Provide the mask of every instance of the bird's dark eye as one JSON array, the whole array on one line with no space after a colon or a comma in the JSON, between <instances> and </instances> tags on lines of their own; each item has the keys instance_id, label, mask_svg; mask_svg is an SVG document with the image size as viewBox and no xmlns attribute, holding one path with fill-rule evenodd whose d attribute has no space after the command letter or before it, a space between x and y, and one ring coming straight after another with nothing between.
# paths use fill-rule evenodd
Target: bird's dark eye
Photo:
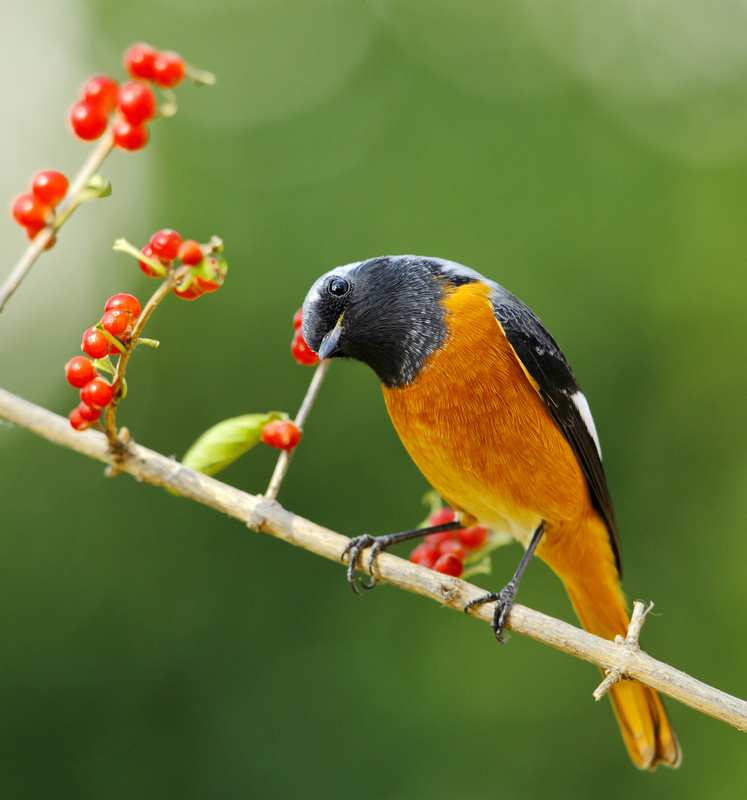
<instances>
[{"instance_id":1,"label":"bird's dark eye","mask_svg":"<svg viewBox=\"0 0 747 800\"><path fill-rule=\"evenodd\" d=\"M333 278L330 282L328 286L329 293L337 297L341 297L348 293L350 287L348 281L342 278Z\"/></svg>"}]
</instances>

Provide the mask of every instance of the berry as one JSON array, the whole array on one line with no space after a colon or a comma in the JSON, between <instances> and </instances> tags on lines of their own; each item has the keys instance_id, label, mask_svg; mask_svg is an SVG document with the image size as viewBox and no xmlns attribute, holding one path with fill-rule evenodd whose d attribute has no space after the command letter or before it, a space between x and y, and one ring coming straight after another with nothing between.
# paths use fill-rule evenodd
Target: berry
<instances>
[{"instance_id":1,"label":"berry","mask_svg":"<svg viewBox=\"0 0 747 800\"><path fill-rule=\"evenodd\" d=\"M32 194L26 194L18 196L12 206L11 212L15 220L21 225L29 229L34 231L34 235L46 225L46 218L50 211L49 206L42 203Z\"/></svg>"},{"instance_id":2,"label":"berry","mask_svg":"<svg viewBox=\"0 0 747 800\"><path fill-rule=\"evenodd\" d=\"M82 92L82 100L98 107L100 111L107 115L111 113L116 106L119 85L117 81L109 76L101 75L89 79L83 87Z\"/></svg>"},{"instance_id":3,"label":"berry","mask_svg":"<svg viewBox=\"0 0 747 800\"><path fill-rule=\"evenodd\" d=\"M116 310L122 311L130 316L133 321L141 314L141 307L139 301L133 296L125 293L121 293L110 297L105 306L105 311Z\"/></svg>"},{"instance_id":4,"label":"berry","mask_svg":"<svg viewBox=\"0 0 747 800\"><path fill-rule=\"evenodd\" d=\"M78 407L72 410L69 415L68 418L72 427L78 431L82 431L91 427L93 423L84 419Z\"/></svg>"},{"instance_id":5,"label":"berry","mask_svg":"<svg viewBox=\"0 0 747 800\"><path fill-rule=\"evenodd\" d=\"M174 260L179 254L182 243L182 239L178 232L171 229L162 229L153 234L150 238L149 244L155 257L165 263Z\"/></svg>"},{"instance_id":6,"label":"berry","mask_svg":"<svg viewBox=\"0 0 747 800\"><path fill-rule=\"evenodd\" d=\"M464 561L466 554L465 547L456 539L441 541L436 549L439 556L449 554L455 555L460 561Z\"/></svg>"},{"instance_id":7,"label":"berry","mask_svg":"<svg viewBox=\"0 0 747 800\"><path fill-rule=\"evenodd\" d=\"M287 421L283 422L278 420L273 420L264 427L262 434L262 441L269 446L278 448L282 450L291 450L295 448L299 442L301 437L301 431L293 422Z\"/></svg>"},{"instance_id":8,"label":"berry","mask_svg":"<svg viewBox=\"0 0 747 800\"><path fill-rule=\"evenodd\" d=\"M199 243L194 240L189 239L183 241L179 247L178 255L184 265L194 266L199 265L205 256Z\"/></svg>"},{"instance_id":9,"label":"berry","mask_svg":"<svg viewBox=\"0 0 747 800\"><path fill-rule=\"evenodd\" d=\"M111 403L114 394L112 386L104 379L100 377L96 377L85 385L81 390L80 394L81 400L86 405L99 408L103 408Z\"/></svg>"},{"instance_id":10,"label":"berry","mask_svg":"<svg viewBox=\"0 0 747 800\"><path fill-rule=\"evenodd\" d=\"M103 331L92 326L84 332L82 340L82 348L85 353L92 358L97 359L103 358L109 353L110 347L110 341Z\"/></svg>"},{"instance_id":11,"label":"berry","mask_svg":"<svg viewBox=\"0 0 747 800\"><path fill-rule=\"evenodd\" d=\"M445 542L456 541L454 531L448 531L444 532L427 534L425 537L425 542L437 549Z\"/></svg>"},{"instance_id":12,"label":"berry","mask_svg":"<svg viewBox=\"0 0 747 800\"><path fill-rule=\"evenodd\" d=\"M422 543L414 548L409 557L410 562L414 563L427 568L432 569L438 559L439 555L435 549L426 543Z\"/></svg>"},{"instance_id":13,"label":"berry","mask_svg":"<svg viewBox=\"0 0 747 800\"><path fill-rule=\"evenodd\" d=\"M148 277L155 278L164 277L166 274L166 269L162 266L160 270L156 270L154 266L144 261L139 261L140 268ZM153 250L152 246L149 244L141 249L143 255L156 261L159 261Z\"/></svg>"},{"instance_id":14,"label":"berry","mask_svg":"<svg viewBox=\"0 0 747 800\"><path fill-rule=\"evenodd\" d=\"M298 363L302 365L313 365L318 363L320 359L316 353L314 353L304 339L300 327L295 332L291 345L291 351L293 356Z\"/></svg>"},{"instance_id":15,"label":"berry","mask_svg":"<svg viewBox=\"0 0 747 800\"><path fill-rule=\"evenodd\" d=\"M459 577L462 573L464 569L464 565L462 561L453 554L449 553L439 557L434 566L433 569L438 572L456 577Z\"/></svg>"},{"instance_id":16,"label":"berry","mask_svg":"<svg viewBox=\"0 0 747 800\"><path fill-rule=\"evenodd\" d=\"M32 183L32 193L38 202L50 207L55 207L65 196L67 192L69 184L68 180L64 174L51 170L40 172L34 176Z\"/></svg>"},{"instance_id":17,"label":"berry","mask_svg":"<svg viewBox=\"0 0 747 800\"><path fill-rule=\"evenodd\" d=\"M175 287L173 291L179 298L187 300L193 300L203 295L203 291L196 280L193 280L189 285L184 288Z\"/></svg>"},{"instance_id":18,"label":"berry","mask_svg":"<svg viewBox=\"0 0 747 800\"><path fill-rule=\"evenodd\" d=\"M451 508L445 507L436 511L429 516L429 525L434 526L452 522L456 519L456 513Z\"/></svg>"},{"instance_id":19,"label":"berry","mask_svg":"<svg viewBox=\"0 0 747 800\"><path fill-rule=\"evenodd\" d=\"M149 137L148 129L143 125L136 125L125 119L117 119L112 126L112 133L114 144L121 149L127 151L136 151L142 149L148 143Z\"/></svg>"},{"instance_id":20,"label":"berry","mask_svg":"<svg viewBox=\"0 0 747 800\"><path fill-rule=\"evenodd\" d=\"M40 231L44 229L45 226L26 227L26 232L30 240L34 240ZM43 249L48 250L53 247L56 242L56 237L53 233L52 235Z\"/></svg>"},{"instance_id":21,"label":"berry","mask_svg":"<svg viewBox=\"0 0 747 800\"><path fill-rule=\"evenodd\" d=\"M95 422L101 417L102 413L101 409L81 402L76 409L80 415L82 419L88 422Z\"/></svg>"},{"instance_id":22,"label":"berry","mask_svg":"<svg viewBox=\"0 0 747 800\"><path fill-rule=\"evenodd\" d=\"M302 325L302 321L303 309L299 308L295 313L293 317L293 326L294 330L300 329Z\"/></svg>"},{"instance_id":23,"label":"berry","mask_svg":"<svg viewBox=\"0 0 747 800\"><path fill-rule=\"evenodd\" d=\"M75 388L81 388L98 375L95 365L89 359L83 356L76 356L68 361L65 367L65 373L67 382Z\"/></svg>"},{"instance_id":24,"label":"berry","mask_svg":"<svg viewBox=\"0 0 747 800\"><path fill-rule=\"evenodd\" d=\"M480 525L458 531L459 542L468 550L477 550L481 548L486 544L488 537L488 529Z\"/></svg>"},{"instance_id":25,"label":"berry","mask_svg":"<svg viewBox=\"0 0 747 800\"><path fill-rule=\"evenodd\" d=\"M106 310L101 319L102 328L114 336L119 336L127 331L131 324L131 317L124 312L118 309Z\"/></svg>"},{"instance_id":26,"label":"berry","mask_svg":"<svg viewBox=\"0 0 747 800\"><path fill-rule=\"evenodd\" d=\"M164 51L157 54L152 67L152 76L151 80L160 87L169 89L173 88L179 84L185 76L186 70L184 61L180 55L176 53L168 51Z\"/></svg>"},{"instance_id":27,"label":"berry","mask_svg":"<svg viewBox=\"0 0 747 800\"><path fill-rule=\"evenodd\" d=\"M146 44L138 43L128 48L124 56L124 65L126 70L131 77L146 80L153 80L153 68L155 60L158 55L158 51Z\"/></svg>"},{"instance_id":28,"label":"berry","mask_svg":"<svg viewBox=\"0 0 747 800\"><path fill-rule=\"evenodd\" d=\"M199 287L201 294L208 293L218 290L222 286L222 281L218 282L213 280L205 279L197 275L196 280L197 286Z\"/></svg>"},{"instance_id":29,"label":"berry","mask_svg":"<svg viewBox=\"0 0 747 800\"><path fill-rule=\"evenodd\" d=\"M157 103L153 90L147 84L136 81L122 85L118 90L117 103L120 114L133 126L139 126L151 119L155 114Z\"/></svg>"},{"instance_id":30,"label":"berry","mask_svg":"<svg viewBox=\"0 0 747 800\"><path fill-rule=\"evenodd\" d=\"M108 123L108 115L99 105L86 101L80 101L71 108L69 115L70 124L75 135L85 141L91 141L100 137L106 130Z\"/></svg>"}]
</instances>

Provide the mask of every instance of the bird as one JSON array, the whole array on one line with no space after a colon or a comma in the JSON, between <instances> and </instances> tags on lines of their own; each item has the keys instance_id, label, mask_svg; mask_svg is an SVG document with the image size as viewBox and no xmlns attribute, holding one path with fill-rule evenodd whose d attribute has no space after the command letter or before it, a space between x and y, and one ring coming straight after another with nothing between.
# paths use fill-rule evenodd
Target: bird
<instances>
[{"instance_id":1,"label":"bird","mask_svg":"<svg viewBox=\"0 0 747 800\"><path fill-rule=\"evenodd\" d=\"M523 571L535 553L558 575L585 630L607 639L626 634L629 618L621 583L621 560L617 524L603 466L599 439L587 401L563 353L541 320L516 296L471 268L442 258L404 255L377 257L331 269L313 283L303 303L302 333L309 346L321 358L348 358L368 365L380 380L387 410L403 445L428 482L459 515L459 520L439 528L478 524L508 533L526 548L521 564L504 591L478 599L495 603L493 627L499 641ZM609 694L630 757L637 768L653 770L658 764L677 767L682 753L659 695L651 689L628 679L614 683ZM374 556L392 544L430 531L422 529L382 537L359 536L348 545L350 581L362 549L371 546L370 572L373 576Z\"/></svg>"}]
</instances>

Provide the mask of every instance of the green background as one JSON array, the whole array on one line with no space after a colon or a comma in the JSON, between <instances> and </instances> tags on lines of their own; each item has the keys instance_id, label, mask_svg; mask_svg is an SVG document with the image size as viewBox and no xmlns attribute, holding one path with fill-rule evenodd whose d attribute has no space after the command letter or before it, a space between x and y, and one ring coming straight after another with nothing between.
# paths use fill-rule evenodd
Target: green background
<instances>
[{"instance_id":1,"label":"green background","mask_svg":"<svg viewBox=\"0 0 747 800\"><path fill-rule=\"evenodd\" d=\"M173 49L219 77L214 89L179 88L180 114L152 127L152 143L140 154L116 153L104 164L114 195L79 211L0 317L0 385L65 415L77 401L61 370L110 294L125 290L145 299L155 286L109 244L120 235L139 245L163 225L192 238L224 237L230 270L223 290L191 304L167 298L148 327L162 347L133 357L120 418L139 443L178 457L201 431L226 416L277 409L295 413L312 373L290 358L291 318L315 277L336 265L391 252L448 257L477 269L523 298L544 320L567 354L594 410L620 526L628 597L657 603L641 641L650 654L734 695L746 696L747 540L747 323L745 316L747 225L747 19L738 0L655 4L472 0L242 0L33 2L6 9L2 28L3 106L0 188L9 202L41 167L73 173L91 149L68 136L64 115L86 77L103 71L122 78L121 53L133 40ZM667 703L685 755L680 770L641 774L629 763L607 701L594 704L595 668L516 635L499 649L486 626L390 587L354 598L341 566L246 529L234 520L124 476L106 480L100 465L20 430L0 425L0 792L7 798L536 798L704 798L745 792L744 735L685 707ZM402 449L386 417L376 379L362 365L334 363L279 498L288 509L345 534L393 532L419 523L426 484ZM559 581L537 560L523 581L519 602L569 621L573 614ZM259 447L223 473L227 483L261 493L269 480L275 454ZM486 588L501 587L521 555L515 544L498 552ZM7 272L24 247L22 234L6 219L0 225Z\"/></svg>"}]
</instances>

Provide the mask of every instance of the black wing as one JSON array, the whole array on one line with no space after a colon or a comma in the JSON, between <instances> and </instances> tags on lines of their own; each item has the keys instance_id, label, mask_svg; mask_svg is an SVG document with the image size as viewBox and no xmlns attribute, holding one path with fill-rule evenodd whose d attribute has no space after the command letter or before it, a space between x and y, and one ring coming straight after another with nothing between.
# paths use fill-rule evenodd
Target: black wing
<instances>
[{"instance_id":1,"label":"black wing","mask_svg":"<svg viewBox=\"0 0 747 800\"><path fill-rule=\"evenodd\" d=\"M593 505L604 521L608 530L618 572L622 575L620 547L614 511L598 447L576 401L583 395L568 363L554 339L536 315L517 298L497 285L491 299L495 315L524 368L538 386L540 395L561 431L571 446L581 466L590 490Z\"/></svg>"}]
</instances>

